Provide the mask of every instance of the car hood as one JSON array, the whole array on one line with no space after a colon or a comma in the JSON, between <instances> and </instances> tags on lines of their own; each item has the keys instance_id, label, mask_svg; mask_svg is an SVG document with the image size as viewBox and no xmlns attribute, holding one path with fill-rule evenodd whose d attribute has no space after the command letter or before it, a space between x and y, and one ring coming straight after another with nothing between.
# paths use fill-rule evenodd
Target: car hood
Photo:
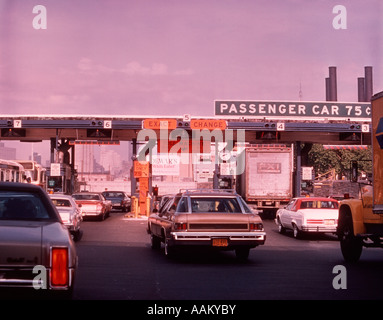
<instances>
[{"instance_id":1,"label":"car hood","mask_svg":"<svg viewBox=\"0 0 383 320\"><path fill-rule=\"evenodd\" d=\"M36 221L0 221L0 266L13 267L28 267L38 265L47 265L49 262L49 249L52 244L68 246L68 234L64 232L62 224L58 222Z\"/></svg>"}]
</instances>

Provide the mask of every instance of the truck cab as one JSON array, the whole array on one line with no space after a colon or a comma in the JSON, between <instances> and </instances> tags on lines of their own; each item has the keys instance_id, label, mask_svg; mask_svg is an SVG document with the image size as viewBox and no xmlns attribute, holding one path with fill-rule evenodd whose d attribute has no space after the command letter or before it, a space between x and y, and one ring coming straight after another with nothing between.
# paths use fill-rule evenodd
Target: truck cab
<instances>
[{"instance_id":1,"label":"truck cab","mask_svg":"<svg viewBox=\"0 0 383 320\"><path fill-rule=\"evenodd\" d=\"M340 243L342 253L345 260L349 262L355 262L359 260L362 252L363 247L378 247L383 248L383 91L372 97L371 101L372 117L372 123L371 132L372 136L373 162L373 178L372 185L360 185L360 199L348 199L342 201L339 210L338 225L337 232Z\"/></svg>"}]
</instances>

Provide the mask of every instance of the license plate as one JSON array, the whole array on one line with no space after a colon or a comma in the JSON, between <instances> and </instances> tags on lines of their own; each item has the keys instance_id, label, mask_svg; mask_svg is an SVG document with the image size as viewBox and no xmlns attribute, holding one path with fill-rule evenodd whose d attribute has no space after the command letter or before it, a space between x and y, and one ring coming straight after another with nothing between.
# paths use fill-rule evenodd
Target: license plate
<instances>
[{"instance_id":1,"label":"license plate","mask_svg":"<svg viewBox=\"0 0 383 320\"><path fill-rule=\"evenodd\" d=\"M215 238L213 239L212 240L212 245L215 246L220 247L224 247L228 246L228 239L226 238Z\"/></svg>"},{"instance_id":2,"label":"license plate","mask_svg":"<svg viewBox=\"0 0 383 320\"><path fill-rule=\"evenodd\" d=\"M335 220L324 220L324 224L327 225L335 225Z\"/></svg>"}]
</instances>

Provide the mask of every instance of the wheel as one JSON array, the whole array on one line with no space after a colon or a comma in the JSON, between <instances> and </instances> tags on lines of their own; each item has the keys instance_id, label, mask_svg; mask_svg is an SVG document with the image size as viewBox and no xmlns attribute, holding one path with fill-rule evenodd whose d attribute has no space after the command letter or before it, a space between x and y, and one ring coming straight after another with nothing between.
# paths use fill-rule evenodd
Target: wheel
<instances>
[{"instance_id":1,"label":"wheel","mask_svg":"<svg viewBox=\"0 0 383 320\"><path fill-rule=\"evenodd\" d=\"M76 242L80 240L82 232L80 229L81 228L77 229L78 230L74 231L72 235L73 235L73 240Z\"/></svg>"},{"instance_id":2,"label":"wheel","mask_svg":"<svg viewBox=\"0 0 383 320\"><path fill-rule=\"evenodd\" d=\"M165 255L169 258L170 258L174 257L175 253L175 248L169 244L169 241L166 237L165 239Z\"/></svg>"},{"instance_id":3,"label":"wheel","mask_svg":"<svg viewBox=\"0 0 383 320\"><path fill-rule=\"evenodd\" d=\"M235 249L235 253L238 260L247 260L249 255L250 249L251 248L245 247L241 248L239 248Z\"/></svg>"},{"instance_id":4,"label":"wheel","mask_svg":"<svg viewBox=\"0 0 383 320\"><path fill-rule=\"evenodd\" d=\"M150 235L151 241L151 248L157 250L161 248L161 239L158 237L152 234Z\"/></svg>"},{"instance_id":5,"label":"wheel","mask_svg":"<svg viewBox=\"0 0 383 320\"><path fill-rule=\"evenodd\" d=\"M293 234L294 238L299 239L300 239L302 234L300 230L298 228L296 224L293 224Z\"/></svg>"},{"instance_id":6,"label":"wheel","mask_svg":"<svg viewBox=\"0 0 383 320\"><path fill-rule=\"evenodd\" d=\"M283 226L278 216L277 221L278 231L280 234L284 234L286 230Z\"/></svg>"},{"instance_id":7,"label":"wheel","mask_svg":"<svg viewBox=\"0 0 383 320\"><path fill-rule=\"evenodd\" d=\"M341 250L344 260L348 262L357 262L361 255L363 247L362 239L355 237L353 229L353 224L351 215L347 215L342 221L340 226L338 235L340 242Z\"/></svg>"}]
</instances>

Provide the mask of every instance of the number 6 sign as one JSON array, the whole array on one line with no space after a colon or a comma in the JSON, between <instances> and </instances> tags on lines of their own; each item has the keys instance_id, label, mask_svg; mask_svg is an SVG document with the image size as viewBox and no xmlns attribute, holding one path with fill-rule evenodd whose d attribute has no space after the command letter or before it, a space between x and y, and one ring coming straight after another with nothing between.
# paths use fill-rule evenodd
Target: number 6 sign
<instances>
[{"instance_id":1,"label":"number 6 sign","mask_svg":"<svg viewBox=\"0 0 383 320\"><path fill-rule=\"evenodd\" d=\"M108 120L104 120L104 129L111 129L112 127L112 121Z\"/></svg>"}]
</instances>

